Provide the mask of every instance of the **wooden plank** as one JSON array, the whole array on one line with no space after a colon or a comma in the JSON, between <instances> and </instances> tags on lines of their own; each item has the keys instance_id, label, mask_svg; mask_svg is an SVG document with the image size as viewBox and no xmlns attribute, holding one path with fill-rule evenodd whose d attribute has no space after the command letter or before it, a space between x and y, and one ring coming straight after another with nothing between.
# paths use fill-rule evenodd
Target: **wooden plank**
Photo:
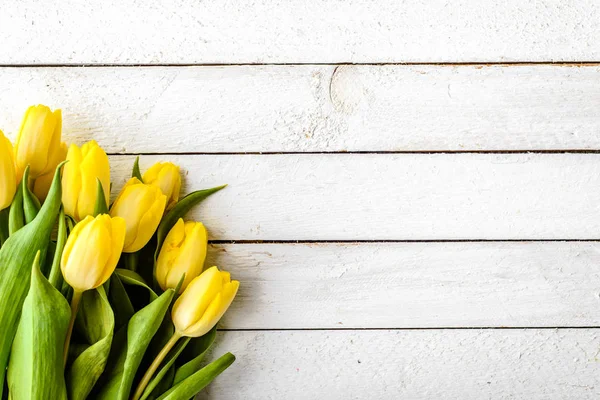
<instances>
[{"instance_id":1,"label":"wooden plank","mask_svg":"<svg viewBox=\"0 0 600 400\"><path fill-rule=\"evenodd\" d=\"M211 360L230 350L238 360L203 393L199 399L299 399L380 399L385 400L408 399L462 399L466 400L495 399L596 399L600 396L598 351L599 329L562 330L457 330L361 331L239 332L220 333Z\"/></svg>"},{"instance_id":2,"label":"wooden plank","mask_svg":"<svg viewBox=\"0 0 600 400\"><path fill-rule=\"evenodd\" d=\"M261 66L148 68L0 68L0 114L1 128L13 134L18 130L22 114L28 105L41 102L64 109L64 131L68 140L80 142L94 138L111 153L250 152L392 151L539 150L600 149L600 68L596 66L577 67L544 65L510 66Z\"/></svg>"},{"instance_id":3,"label":"wooden plank","mask_svg":"<svg viewBox=\"0 0 600 400\"><path fill-rule=\"evenodd\" d=\"M594 0L547 0L532 2L513 0L498 2L427 0L400 2L393 0L368 1L298 0L279 2L260 0L247 3L210 1L197 2L149 0L145 2L110 0L91 4L68 0L52 5L52 11L33 0L8 3L0 15L0 36L2 40L1 64L115 63L119 64L196 63L310 63L357 62L459 62L600 60L600 10Z\"/></svg>"},{"instance_id":4,"label":"wooden plank","mask_svg":"<svg viewBox=\"0 0 600 400\"><path fill-rule=\"evenodd\" d=\"M266 155L142 156L142 169L159 160L170 160L182 166L187 177L183 192L229 183L229 187L208 199L191 217L203 220L207 224L212 239L223 240L351 240L542 239L593 239L600 235L600 154L568 154L288 154ZM130 174L133 156L114 156L113 161L114 194Z\"/></svg>"},{"instance_id":5,"label":"wooden plank","mask_svg":"<svg viewBox=\"0 0 600 400\"><path fill-rule=\"evenodd\" d=\"M599 287L600 244L593 242L487 242L483 243L371 243L349 244L245 244L212 245L207 263L229 270L241 283L239 295L222 323L222 327L232 329L413 328L468 327L550 327L597 326L600 319L600 293Z\"/></svg>"}]
</instances>

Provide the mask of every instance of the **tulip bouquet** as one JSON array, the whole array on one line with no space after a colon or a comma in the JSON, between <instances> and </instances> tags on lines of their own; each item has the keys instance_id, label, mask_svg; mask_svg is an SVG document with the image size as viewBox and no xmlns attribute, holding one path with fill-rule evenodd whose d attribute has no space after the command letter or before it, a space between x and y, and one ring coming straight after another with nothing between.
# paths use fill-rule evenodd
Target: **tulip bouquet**
<instances>
[{"instance_id":1,"label":"tulip bouquet","mask_svg":"<svg viewBox=\"0 0 600 400\"><path fill-rule=\"evenodd\" d=\"M142 175L136 158L131 177L111 206L108 199L111 185L109 159L97 142L67 146L61 142L61 113L40 105L28 108L14 146L0 131L0 345L0 397L14 400L35 399L134 399L188 400L199 392L235 360L229 352L206 366L202 359L216 336L216 325L234 299L240 284L215 266L204 270L207 247L207 232L202 223L182 219L191 208L223 187L197 191L179 199L181 184L179 168L171 163L157 163Z\"/></svg>"}]
</instances>

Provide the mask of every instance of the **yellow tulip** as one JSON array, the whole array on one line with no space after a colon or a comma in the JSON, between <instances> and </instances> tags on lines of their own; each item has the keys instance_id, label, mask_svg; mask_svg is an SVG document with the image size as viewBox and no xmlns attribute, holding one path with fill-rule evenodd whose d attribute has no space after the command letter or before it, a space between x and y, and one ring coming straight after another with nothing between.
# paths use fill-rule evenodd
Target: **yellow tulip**
<instances>
[{"instance_id":1,"label":"yellow tulip","mask_svg":"<svg viewBox=\"0 0 600 400\"><path fill-rule=\"evenodd\" d=\"M180 218L167 235L162 246L157 262L156 273L156 278L160 286L164 290L171 288L176 288L183 274L185 274L185 278L181 287L180 293L187 287L190 282L202 272L207 252L207 233L203 223L190 221L185 222Z\"/></svg>"},{"instance_id":2,"label":"yellow tulip","mask_svg":"<svg viewBox=\"0 0 600 400\"><path fill-rule=\"evenodd\" d=\"M175 303L172 310L172 320L175 326L175 332L157 355L140 381L132 397L133 400L139 400L154 374L165 358L181 337L199 337L205 335L215 326L230 306L239 288L239 281L231 281L229 272L219 271L217 267L211 267L193 279Z\"/></svg>"},{"instance_id":3,"label":"yellow tulip","mask_svg":"<svg viewBox=\"0 0 600 400\"><path fill-rule=\"evenodd\" d=\"M60 150L57 154L57 156L52 162L52 163L56 162L48 173L40 176L35 180L33 187L33 191L36 196L40 201L44 201L47 196L53 180L55 171L59 163L65 160L67 153L67 145L63 142L61 145Z\"/></svg>"},{"instance_id":4,"label":"yellow tulip","mask_svg":"<svg viewBox=\"0 0 600 400\"><path fill-rule=\"evenodd\" d=\"M68 151L67 158L68 162L63 169L62 184L63 189L62 200L66 214L78 221L89 215L93 214L96 202L97 194L97 179L99 179L103 187L104 195L107 202L106 206L108 207L108 201L110 193L110 169L108 157L102 148L94 141L90 141L80 148L75 145L71 145Z\"/></svg>"},{"instance_id":5,"label":"yellow tulip","mask_svg":"<svg viewBox=\"0 0 600 400\"><path fill-rule=\"evenodd\" d=\"M61 268L65 281L77 292L93 289L103 284L111 275L115 269L123 248L125 237L125 221L120 217L111 218L107 213L96 217L88 216L77 224L69 236L65 245L61 260Z\"/></svg>"},{"instance_id":6,"label":"yellow tulip","mask_svg":"<svg viewBox=\"0 0 600 400\"><path fill-rule=\"evenodd\" d=\"M217 267L211 267L195 278L191 282L183 293L174 304L172 312L172 319L176 329L176 335L188 337L199 337L209 332L217 323L226 312L233 300L239 287L239 281L231 281L229 272L219 271Z\"/></svg>"},{"instance_id":7,"label":"yellow tulip","mask_svg":"<svg viewBox=\"0 0 600 400\"><path fill-rule=\"evenodd\" d=\"M10 206L16 192L17 181L15 165L12 144L4 135L0 130L0 211Z\"/></svg>"},{"instance_id":8,"label":"yellow tulip","mask_svg":"<svg viewBox=\"0 0 600 400\"><path fill-rule=\"evenodd\" d=\"M15 145L15 155L17 171L19 180L28 164L30 167L30 177L34 179L49 173L53 173L56 166L60 163L61 147L62 116L60 110L51 111L47 106L41 105L29 107L24 117Z\"/></svg>"},{"instance_id":9,"label":"yellow tulip","mask_svg":"<svg viewBox=\"0 0 600 400\"><path fill-rule=\"evenodd\" d=\"M143 178L144 183L159 187L164 195L167 196L167 209L171 208L178 202L181 186L181 181L180 170L178 166L170 162L157 162L144 173Z\"/></svg>"},{"instance_id":10,"label":"yellow tulip","mask_svg":"<svg viewBox=\"0 0 600 400\"><path fill-rule=\"evenodd\" d=\"M109 214L114 217L121 217L125 220L126 226L126 234L125 239L124 252L131 253L138 251L147 244L156 230L160 222L164 212L166 203L166 197L158 187L142 183L136 178L131 178L123 188L112 206Z\"/></svg>"}]
</instances>

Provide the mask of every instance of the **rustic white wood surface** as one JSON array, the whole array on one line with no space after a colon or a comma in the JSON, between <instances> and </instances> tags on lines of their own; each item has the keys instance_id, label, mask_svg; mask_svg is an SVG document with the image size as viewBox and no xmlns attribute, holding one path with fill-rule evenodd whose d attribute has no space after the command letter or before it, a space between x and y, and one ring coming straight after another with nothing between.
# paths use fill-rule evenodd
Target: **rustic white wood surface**
<instances>
[{"instance_id":1,"label":"rustic white wood surface","mask_svg":"<svg viewBox=\"0 0 600 400\"><path fill-rule=\"evenodd\" d=\"M418 0L407 2L392 0L298 0L278 1L260 0L248 2L212 0L208 1L110 0L100 2L24 0L4 8L0 16L0 64L67 64L96 63L100 64L233 63L437 62L494 61L590 61L600 59L600 13L594 0L495 1L467 0Z\"/></svg>"},{"instance_id":2,"label":"rustic white wood surface","mask_svg":"<svg viewBox=\"0 0 600 400\"><path fill-rule=\"evenodd\" d=\"M261 332L224 332L219 336L214 357L232 349L239 357L228 371L216 380L201 399L275 399L318 399L347 400L379 399L384 400L409 399L455 399L460 400L503 399L552 399L591 400L600 398L600 387L597 383L600 372L599 352L600 330L596 329L534 330L416 330Z\"/></svg>"},{"instance_id":3,"label":"rustic white wood surface","mask_svg":"<svg viewBox=\"0 0 600 400\"><path fill-rule=\"evenodd\" d=\"M220 152L418 151L600 149L600 66L580 67L545 65L505 66L393 66L312 66L155 67L148 68L0 68L0 129L13 133L19 128L22 109L38 101L65 109L65 131L73 141L86 141L93 137L111 153Z\"/></svg>"},{"instance_id":4,"label":"rustic white wood surface","mask_svg":"<svg viewBox=\"0 0 600 400\"><path fill-rule=\"evenodd\" d=\"M378 240L517 239L588 239L600 237L600 154L515 154L313 154L144 156L141 160L142 169L159 160L169 159L181 165L186 172L184 189L211 187L226 183L230 186L217 195L208 199L190 215L204 221L210 231L210 238L217 240ZM117 192L129 176L134 160L133 156L113 156L114 181L113 192Z\"/></svg>"},{"instance_id":5,"label":"rustic white wood surface","mask_svg":"<svg viewBox=\"0 0 600 400\"><path fill-rule=\"evenodd\" d=\"M212 245L207 264L226 267L243 282L238 298L221 325L229 329L417 328L454 327L525 327L596 326L600 317L600 242L503 242L467 243L421 243L360 243L244 244Z\"/></svg>"},{"instance_id":6,"label":"rustic white wood surface","mask_svg":"<svg viewBox=\"0 0 600 400\"><path fill-rule=\"evenodd\" d=\"M206 222L213 240L208 261L229 270L242 281L241 293L224 321L213 356L232 350L239 359L200 397L206 399L598 399L600 392L600 158L600 47L600 6L593 0L487 1L306 0L246 2L135 0L97 2L26 0L3 4L0 21L0 128L14 138L24 109L33 102L63 108L65 140L81 143L94 137L111 154L115 192L129 175L134 154L143 153L143 168L158 160L172 160L182 166L188 191L228 182L231 186L210 198L189 216Z\"/></svg>"}]
</instances>

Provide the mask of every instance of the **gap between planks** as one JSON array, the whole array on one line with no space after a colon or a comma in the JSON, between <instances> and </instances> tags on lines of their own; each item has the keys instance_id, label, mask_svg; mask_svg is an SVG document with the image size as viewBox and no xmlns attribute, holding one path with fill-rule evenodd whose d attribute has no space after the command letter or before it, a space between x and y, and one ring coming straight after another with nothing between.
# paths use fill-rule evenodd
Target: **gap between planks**
<instances>
[{"instance_id":1,"label":"gap between planks","mask_svg":"<svg viewBox=\"0 0 600 400\"><path fill-rule=\"evenodd\" d=\"M342 328L255 328L220 328L216 331L223 332L291 332L314 331L321 331L325 332L332 331L456 331L479 330L593 330L600 329L600 326L558 326L554 327L544 326L508 326L504 327L483 326L479 327L386 327Z\"/></svg>"},{"instance_id":2,"label":"gap between planks","mask_svg":"<svg viewBox=\"0 0 600 400\"><path fill-rule=\"evenodd\" d=\"M375 239L371 240L367 239L361 240L274 240L209 240L209 244L213 244L217 245L222 244L349 244L372 243L518 243L541 242L591 242L593 243L600 242L600 238L592 239L430 239L432 240L424 239Z\"/></svg>"},{"instance_id":3,"label":"gap between planks","mask_svg":"<svg viewBox=\"0 0 600 400\"><path fill-rule=\"evenodd\" d=\"M0 68L104 68L108 67L113 68L166 67L219 67L264 66L437 66L441 67L472 66L543 66L547 65L552 66L564 66L568 67L589 66L600 66L600 61L576 61L576 60L556 62L550 60L546 61L524 61L502 62L431 62L391 62L387 63L359 62L325 62L321 63L311 62L305 63L301 62L281 63L137 63L131 64L109 63L76 63L72 64L66 63L46 64L48 63L32 64L0 64Z\"/></svg>"},{"instance_id":4,"label":"gap between planks","mask_svg":"<svg viewBox=\"0 0 600 400\"><path fill-rule=\"evenodd\" d=\"M531 150L424 150L420 151L410 150L404 151L400 150L388 151L300 151L264 152L164 152L158 153L146 152L132 153L128 152L120 153L106 153L110 156L209 156L220 155L224 156L263 155L317 155L326 154L342 155L365 154L380 154L384 155L405 154L410 155L459 154L600 154L600 149L551 149L549 150L537 149Z\"/></svg>"}]
</instances>

